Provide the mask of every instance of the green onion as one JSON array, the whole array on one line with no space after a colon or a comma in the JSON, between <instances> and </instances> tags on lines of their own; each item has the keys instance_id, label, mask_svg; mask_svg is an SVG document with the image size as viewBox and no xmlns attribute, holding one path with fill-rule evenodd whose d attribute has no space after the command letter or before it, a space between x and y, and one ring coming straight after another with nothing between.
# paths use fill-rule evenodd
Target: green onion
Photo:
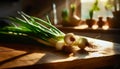
<instances>
[{"instance_id":1,"label":"green onion","mask_svg":"<svg viewBox=\"0 0 120 69\"><path fill-rule=\"evenodd\" d=\"M9 17L8 20L12 23L11 26L3 28L4 29L0 30L0 32L3 32L7 34L8 33L9 35L9 32L18 33L26 34L28 38L29 37L30 37L34 39L42 41L43 43L47 43L52 46L54 46L57 41L63 39L63 38L65 34L61 31L51 24L49 17L47 15L47 21L45 21L42 19L36 17L30 16L26 14L23 12L18 12L18 13L21 17L22 18L18 17ZM52 38L52 43L51 41Z\"/></svg>"},{"instance_id":2,"label":"green onion","mask_svg":"<svg viewBox=\"0 0 120 69\"><path fill-rule=\"evenodd\" d=\"M79 40L79 38L76 38L75 35L70 33L71 34L65 34L54 26L50 21L49 17L47 15L46 19L47 17L47 21L44 20L37 17L31 16L28 15L23 12L18 12L18 14L22 17L10 17L6 19L9 20L11 24L10 26L6 26L6 27L0 29L0 34L3 33L1 34L6 34L10 35L8 34L12 35L10 34L15 35L20 35L28 37L34 39L39 42L46 45L55 47L58 50L63 50L73 52L73 49L74 45L80 46L79 45L80 42L76 40ZM66 48L68 49L70 50L66 50Z\"/></svg>"}]
</instances>

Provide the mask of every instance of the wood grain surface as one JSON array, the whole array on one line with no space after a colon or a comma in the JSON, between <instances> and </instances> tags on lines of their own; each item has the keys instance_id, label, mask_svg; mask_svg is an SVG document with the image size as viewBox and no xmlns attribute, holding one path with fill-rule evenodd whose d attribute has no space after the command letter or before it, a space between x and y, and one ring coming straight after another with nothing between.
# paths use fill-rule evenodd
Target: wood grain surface
<instances>
[{"instance_id":1,"label":"wood grain surface","mask_svg":"<svg viewBox=\"0 0 120 69\"><path fill-rule=\"evenodd\" d=\"M56 51L54 48L45 46L41 44L28 44L10 43L0 43L0 69L6 68L23 69L29 68L31 69L35 68L42 69L44 68L49 69L82 69L93 69L105 67L109 66L113 66L113 67L120 64L120 55L119 57L120 51L120 44L115 43L101 40L95 39L90 38L86 37L89 41L95 45L95 49L87 48L86 49L87 52L82 52L80 51L73 56L69 56L63 53L64 52Z\"/></svg>"}]
</instances>

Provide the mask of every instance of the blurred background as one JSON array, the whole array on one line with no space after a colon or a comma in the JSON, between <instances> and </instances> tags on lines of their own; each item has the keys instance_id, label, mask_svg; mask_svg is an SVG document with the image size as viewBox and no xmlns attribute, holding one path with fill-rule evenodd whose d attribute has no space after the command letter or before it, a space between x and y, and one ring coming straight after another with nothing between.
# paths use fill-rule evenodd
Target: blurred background
<instances>
[{"instance_id":1,"label":"blurred background","mask_svg":"<svg viewBox=\"0 0 120 69\"><path fill-rule=\"evenodd\" d=\"M16 11L22 10L28 14L33 15L39 17L44 17L46 15L50 15L51 18L53 18L53 5L54 3L56 7L57 17L58 21L61 21L61 13L64 8L66 8L66 4L67 4L66 2L70 3L68 4L75 3L77 4L77 13L80 18L84 20L88 18L89 18L89 12L88 12L90 9L95 0L88 0L90 1L86 0L1 0L0 3L0 17L3 17L9 15L15 15ZM96 11L93 18L97 19L99 16L103 16L104 18L109 17L113 17L111 9L109 9L109 10L105 8L105 5L107 1L110 1L108 0L99 0L99 3L98 4L100 9L97 13ZM111 1L113 0L109 0Z\"/></svg>"},{"instance_id":2,"label":"blurred background","mask_svg":"<svg viewBox=\"0 0 120 69\"><path fill-rule=\"evenodd\" d=\"M119 27L120 21L119 23L120 16L119 18L120 10L119 12L120 8L119 0L0 0L0 17L12 16L16 16L17 15L17 11L21 11L21 10L30 15L36 16L44 19L46 16L47 15L49 16L51 21L54 25L59 24L55 27L57 27L65 32L74 32L81 35L90 37L102 39L110 41L120 42L118 39L119 38L119 31L120 25ZM73 4L75 4L76 8L75 9L75 15L80 19L80 23L79 25L67 27L61 26L62 23L61 23L63 19L61 15L62 15L62 11L65 9L70 9L70 5ZM89 27L87 24L85 27L81 25L83 24L81 23L85 23L86 24L88 19L90 19L90 12L94 7L98 8L93 10L95 11L93 17L91 18L97 22L100 21L100 17L102 17L102 21L105 21L106 26L102 28L100 28L94 24L93 25L92 23L93 27ZM109 24L107 21L107 16L110 19ZM100 24L102 24L101 22ZM82 26L82 28L80 27ZM104 29L105 27L105 31Z\"/></svg>"},{"instance_id":3,"label":"blurred background","mask_svg":"<svg viewBox=\"0 0 120 69\"><path fill-rule=\"evenodd\" d=\"M45 15L54 15L52 14L53 8L53 4L57 5L56 6L57 16L60 21L61 19L61 15L62 9L66 8L66 4L67 0L1 0L0 3L0 17L6 16L9 15L13 15L17 12L16 11L22 10L29 14L34 15L39 17L43 17ZM79 5L76 7L78 7L77 10L78 16L82 18L82 19L86 19L89 18L89 12L88 12L90 9L95 0L88 0L90 1L86 0L68 0L68 3L73 3L78 2L75 4ZM111 10L107 10L105 7L105 5L107 1L108 0L99 0L99 4L98 4L100 8L100 12L99 10L96 14L95 12L94 18L96 18L100 16L102 16L107 17L107 16L111 17L113 16Z\"/></svg>"},{"instance_id":4,"label":"blurred background","mask_svg":"<svg viewBox=\"0 0 120 69\"><path fill-rule=\"evenodd\" d=\"M3 17L12 15L16 15L16 11L22 10L21 9L21 1L19 0L1 0L0 3L0 17Z\"/></svg>"}]
</instances>

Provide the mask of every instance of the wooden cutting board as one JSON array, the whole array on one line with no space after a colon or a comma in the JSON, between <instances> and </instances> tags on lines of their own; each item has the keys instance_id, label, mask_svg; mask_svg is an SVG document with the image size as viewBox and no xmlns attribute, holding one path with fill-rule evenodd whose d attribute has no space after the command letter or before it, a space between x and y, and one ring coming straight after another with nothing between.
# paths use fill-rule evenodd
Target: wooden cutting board
<instances>
[{"instance_id":1,"label":"wooden cutting board","mask_svg":"<svg viewBox=\"0 0 120 69\"><path fill-rule=\"evenodd\" d=\"M119 64L120 62L120 55L119 57L120 51L120 44L106 41L95 39L85 37L90 41L88 42L92 42L95 46L95 48L93 49L87 48L88 52L79 52L75 55L73 56L69 56L61 52L56 51L54 48L48 47L41 44L37 45L30 44L26 44L10 43L0 43L0 69L7 68L14 68L18 69L19 68L23 69L30 68L39 68L56 69L73 69L71 68L78 69L91 69L96 68L103 67L115 64ZM119 56L114 56L117 55Z\"/></svg>"}]
</instances>

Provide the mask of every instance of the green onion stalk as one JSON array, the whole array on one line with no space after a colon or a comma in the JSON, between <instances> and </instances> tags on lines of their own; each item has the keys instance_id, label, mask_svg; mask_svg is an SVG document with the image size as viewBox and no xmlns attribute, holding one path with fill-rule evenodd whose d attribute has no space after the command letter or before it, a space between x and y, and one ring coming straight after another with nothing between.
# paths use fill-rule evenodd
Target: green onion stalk
<instances>
[{"instance_id":1,"label":"green onion stalk","mask_svg":"<svg viewBox=\"0 0 120 69\"><path fill-rule=\"evenodd\" d=\"M45 45L54 47L58 50L62 50L69 53L74 52L73 48L78 46L78 48L81 44L82 45L84 46L80 46L84 48L88 43L86 39L84 38L77 37L72 33L70 33L66 34L61 31L58 29L53 25L52 24L50 21L49 17L48 16L46 17L47 19L46 21L37 17L32 16L28 15L25 13L21 11L17 13L22 17L11 17L5 18L10 21L11 25L9 26L5 26L7 27L0 28L0 34L3 33L1 34L20 35L24 36L29 37L36 40L37 41Z\"/></svg>"}]
</instances>

